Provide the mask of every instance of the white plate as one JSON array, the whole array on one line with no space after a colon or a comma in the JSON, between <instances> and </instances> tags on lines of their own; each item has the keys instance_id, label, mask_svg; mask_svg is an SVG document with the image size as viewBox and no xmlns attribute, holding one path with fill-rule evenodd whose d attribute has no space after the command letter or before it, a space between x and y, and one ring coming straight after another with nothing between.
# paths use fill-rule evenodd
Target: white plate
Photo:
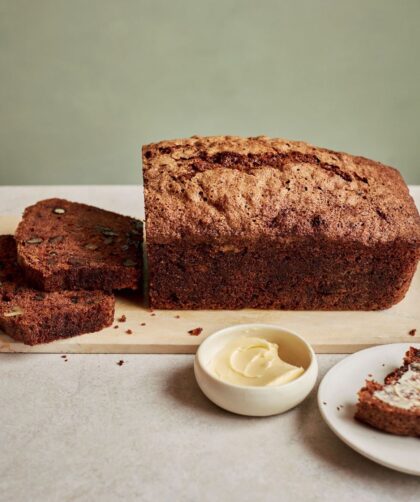
<instances>
[{"instance_id":1,"label":"white plate","mask_svg":"<svg viewBox=\"0 0 420 502\"><path fill-rule=\"evenodd\" d=\"M404 355L410 346L420 347L419 343L399 343L373 347L353 354L338 363L326 374L321 383L318 392L318 403L321 414L328 425L337 436L353 449L370 459L387 467L403 472L415 475L420 475L420 442L419 438L394 436L374 429L355 420L354 415L358 398L357 393L364 384L366 378L372 378L382 383L385 376L397 367L401 366Z\"/></svg>"}]
</instances>

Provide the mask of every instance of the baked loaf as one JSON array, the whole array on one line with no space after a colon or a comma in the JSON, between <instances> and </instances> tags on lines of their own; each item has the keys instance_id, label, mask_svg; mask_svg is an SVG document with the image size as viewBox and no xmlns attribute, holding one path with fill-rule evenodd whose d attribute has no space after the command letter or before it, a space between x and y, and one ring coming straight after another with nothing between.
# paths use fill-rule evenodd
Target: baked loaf
<instances>
[{"instance_id":1,"label":"baked loaf","mask_svg":"<svg viewBox=\"0 0 420 502\"><path fill-rule=\"evenodd\" d=\"M112 291L125 288L134 289L138 288L142 270L142 223L138 220L83 204L75 203L60 199L51 199L42 201L26 209L15 235L18 247L18 260L28 281L37 288L46 291L72 290L83 289Z\"/></svg>"},{"instance_id":2,"label":"baked loaf","mask_svg":"<svg viewBox=\"0 0 420 502\"><path fill-rule=\"evenodd\" d=\"M46 293L37 291L27 286L23 279L23 275L17 265L16 246L13 236L0 236L0 328L11 337L28 345L33 345L70 337L90 332L98 331L112 323L114 314L114 297L108 294L98 291L58 292Z\"/></svg>"},{"instance_id":3,"label":"baked loaf","mask_svg":"<svg viewBox=\"0 0 420 502\"><path fill-rule=\"evenodd\" d=\"M143 166L145 193L146 227L150 303L152 307L171 309L236 309L246 307L285 309L361 310L384 309L400 301L406 293L420 257L420 217L403 179L395 169L365 158L315 147L305 143L264 137L246 138L224 136L220 137L199 137L155 143L143 147Z\"/></svg>"},{"instance_id":4,"label":"baked loaf","mask_svg":"<svg viewBox=\"0 0 420 502\"><path fill-rule=\"evenodd\" d=\"M359 392L359 400L355 418L376 428L397 435L420 437L420 350L412 346L406 354L403 366L397 369L386 377L384 385L368 379L365 386ZM413 405L409 408L403 408L391 404L394 399L396 403L401 401L401 395L407 398L408 402L412 401ZM401 383L406 376L411 374L410 383L401 389ZM385 395L386 401L382 400Z\"/></svg>"}]
</instances>

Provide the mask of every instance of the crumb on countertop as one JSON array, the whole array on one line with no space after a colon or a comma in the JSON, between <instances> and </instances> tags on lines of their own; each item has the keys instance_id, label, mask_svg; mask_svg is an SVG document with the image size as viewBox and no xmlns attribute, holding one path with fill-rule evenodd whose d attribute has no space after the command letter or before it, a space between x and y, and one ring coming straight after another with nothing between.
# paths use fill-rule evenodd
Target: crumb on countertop
<instances>
[{"instance_id":1,"label":"crumb on countertop","mask_svg":"<svg viewBox=\"0 0 420 502\"><path fill-rule=\"evenodd\" d=\"M203 328L199 327L192 329L188 331L189 334L193 336L196 336L200 335L203 330Z\"/></svg>"},{"instance_id":2,"label":"crumb on countertop","mask_svg":"<svg viewBox=\"0 0 420 502\"><path fill-rule=\"evenodd\" d=\"M134 333L133 332L131 329L127 329L125 332L125 333L130 335Z\"/></svg>"},{"instance_id":3,"label":"crumb on countertop","mask_svg":"<svg viewBox=\"0 0 420 502\"><path fill-rule=\"evenodd\" d=\"M117 319L118 321L119 322L124 323L122 322L126 322L126 317L127 316L123 315Z\"/></svg>"},{"instance_id":4,"label":"crumb on countertop","mask_svg":"<svg viewBox=\"0 0 420 502\"><path fill-rule=\"evenodd\" d=\"M407 333L411 336L415 336L416 334L417 329L416 331L416 329L412 329Z\"/></svg>"},{"instance_id":5,"label":"crumb on countertop","mask_svg":"<svg viewBox=\"0 0 420 502\"><path fill-rule=\"evenodd\" d=\"M124 360L120 360L116 363L118 366L122 366L123 365L125 361Z\"/></svg>"}]
</instances>

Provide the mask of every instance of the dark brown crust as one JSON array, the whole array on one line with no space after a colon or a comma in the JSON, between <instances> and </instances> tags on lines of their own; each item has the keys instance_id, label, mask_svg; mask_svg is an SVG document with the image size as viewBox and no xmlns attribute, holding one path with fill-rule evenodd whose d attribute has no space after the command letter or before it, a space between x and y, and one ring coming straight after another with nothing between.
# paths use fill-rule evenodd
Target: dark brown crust
<instances>
[{"instance_id":1,"label":"dark brown crust","mask_svg":"<svg viewBox=\"0 0 420 502\"><path fill-rule=\"evenodd\" d=\"M143 152L150 304L156 308L216 308L233 309L246 307L288 309L358 309L367 310L387 308L403 299L415 271L420 254L420 218L403 180L395 169L364 158L314 147L305 143L266 138L211 137L168 141L145 146Z\"/></svg>"},{"instance_id":2,"label":"dark brown crust","mask_svg":"<svg viewBox=\"0 0 420 502\"><path fill-rule=\"evenodd\" d=\"M384 381L386 385L387 384L393 383L399 379L408 369L409 365L412 363L420 363L420 350L414 347L410 347L410 348L405 355L404 359L404 363L401 367L397 368L386 377Z\"/></svg>"},{"instance_id":3,"label":"dark brown crust","mask_svg":"<svg viewBox=\"0 0 420 502\"><path fill-rule=\"evenodd\" d=\"M31 345L50 342L54 340L76 336L85 333L98 331L112 324L114 313L115 297L101 291L69 291L45 293L37 291L27 286L17 265L15 241L12 236L0 236L0 328L11 337L26 344ZM17 312L19 315L10 315Z\"/></svg>"},{"instance_id":4,"label":"dark brown crust","mask_svg":"<svg viewBox=\"0 0 420 502\"><path fill-rule=\"evenodd\" d=\"M111 291L115 289L137 289L141 278L142 268L142 224L137 220L93 207L60 199L48 199L40 202L26 209L15 235L18 245L18 259L28 281L36 287L45 291L75 290L82 289ZM56 213L57 208L65 213Z\"/></svg>"},{"instance_id":5,"label":"dark brown crust","mask_svg":"<svg viewBox=\"0 0 420 502\"><path fill-rule=\"evenodd\" d=\"M420 437L420 409L408 410L392 406L382 401L374 396L375 391L383 389L383 385L374 381L367 380L365 386L359 392L359 399L355 416L356 419L373 427L392 434L406 436ZM406 354L403 366L395 370L385 378L385 384L389 384L398 380L408 369L408 365L414 362L420 362L420 349L411 347Z\"/></svg>"}]
</instances>

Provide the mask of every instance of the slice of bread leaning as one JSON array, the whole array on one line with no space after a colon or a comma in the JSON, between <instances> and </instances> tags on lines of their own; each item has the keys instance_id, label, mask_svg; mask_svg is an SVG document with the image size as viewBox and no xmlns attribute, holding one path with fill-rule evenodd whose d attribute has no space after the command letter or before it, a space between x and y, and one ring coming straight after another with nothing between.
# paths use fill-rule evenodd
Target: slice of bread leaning
<instances>
[{"instance_id":1,"label":"slice of bread leaning","mask_svg":"<svg viewBox=\"0 0 420 502\"><path fill-rule=\"evenodd\" d=\"M19 264L22 268L29 283L38 289L45 291L78 290L82 289L110 291L124 289L137 289L140 283L142 270L142 222L138 220L88 205L71 202L61 199L47 199L39 202L27 208L15 234Z\"/></svg>"}]
</instances>

